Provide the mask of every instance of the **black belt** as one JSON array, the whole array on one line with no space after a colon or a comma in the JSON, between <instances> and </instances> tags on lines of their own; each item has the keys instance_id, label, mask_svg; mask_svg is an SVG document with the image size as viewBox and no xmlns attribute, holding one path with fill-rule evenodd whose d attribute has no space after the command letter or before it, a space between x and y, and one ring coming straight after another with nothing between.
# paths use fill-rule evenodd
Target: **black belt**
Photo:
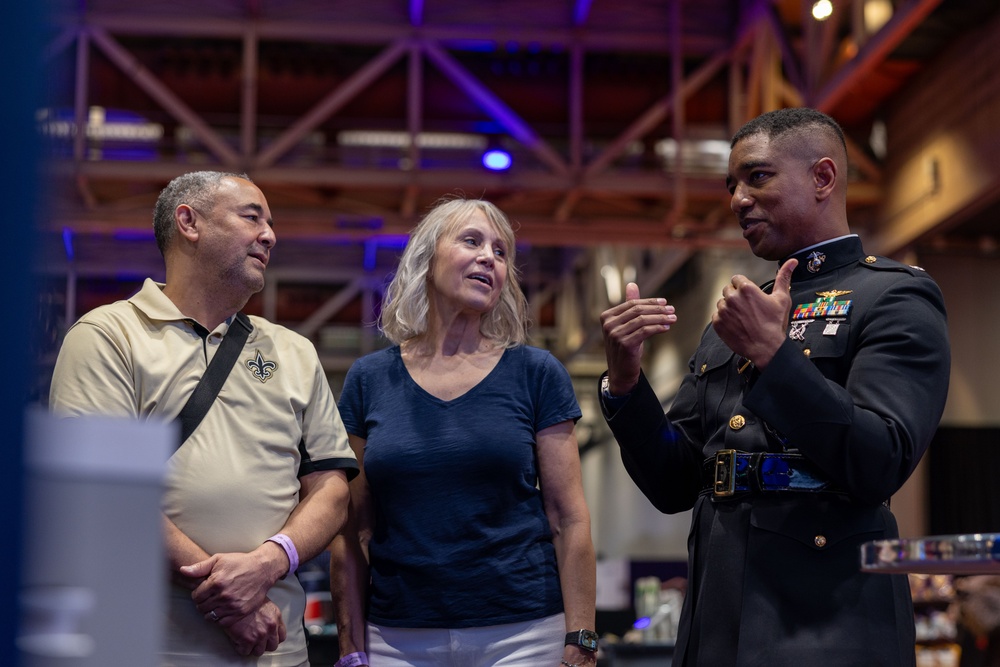
<instances>
[{"instance_id":1,"label":"black belt","mask_svg":"<svg viewBox=\"0 0 1000 667\"><path fill-rule=\"evenodd\" d=\"M705 484L702 492L710 492L715 499L725 499L739 494L776 492L843 493L830 482L810 463L802 455L781 453L749 453L725 448L704 461Z\"/></svg>"}]
</instances>

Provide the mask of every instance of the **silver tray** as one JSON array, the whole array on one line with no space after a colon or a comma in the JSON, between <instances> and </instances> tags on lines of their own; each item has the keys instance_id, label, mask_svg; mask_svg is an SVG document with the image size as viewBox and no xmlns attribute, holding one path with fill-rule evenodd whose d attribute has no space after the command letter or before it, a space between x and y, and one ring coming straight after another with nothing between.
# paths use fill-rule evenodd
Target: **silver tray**
<instances>
[{"instance_id":1,"label":"silver tray","mask_svg":"<svg viewBox=\"0 0 1000 667\"><path fill-rule=\"evenodd\" d=\"M1000 534L977 534L935 536L872 541L861 545L861 569L868 572L934 574L1000 574Z\"/></svg>"}]
</instances>

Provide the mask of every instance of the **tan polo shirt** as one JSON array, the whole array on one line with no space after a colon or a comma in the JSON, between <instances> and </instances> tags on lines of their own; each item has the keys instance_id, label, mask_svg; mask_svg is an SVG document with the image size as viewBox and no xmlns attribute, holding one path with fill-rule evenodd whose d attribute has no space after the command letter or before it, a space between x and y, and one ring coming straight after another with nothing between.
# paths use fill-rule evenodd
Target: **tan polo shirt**
<instances>
[{"instance_id":1,"label":"tan polo shirt","mask_svg":"<svg viewBox=\"0 0 1000 667\"><path fill-rule=\"evenodd\" d=\"M282 528L297 503L303 446L311 470L345 469L351 477L358 467L313 343L295 332L251 315L254 328L218 397L197 429L169 460L163 509L181 531L209 553L251 551ZM203 340L192 324L162 292L162 286L148 279L133 298L94 309L70 328L57 358L50 395L50 409L64 416L98 414L169 420L177 416L211 361L230 325L223 323ZM283 610L288 637L276 652L248 661L237 656L220 630L205 622L195 608L188 591L173 589L165 665L299 665L307 659L302 619L305 595L294 576L277 583L268 596Z\"/></svg>"}]
</instances>

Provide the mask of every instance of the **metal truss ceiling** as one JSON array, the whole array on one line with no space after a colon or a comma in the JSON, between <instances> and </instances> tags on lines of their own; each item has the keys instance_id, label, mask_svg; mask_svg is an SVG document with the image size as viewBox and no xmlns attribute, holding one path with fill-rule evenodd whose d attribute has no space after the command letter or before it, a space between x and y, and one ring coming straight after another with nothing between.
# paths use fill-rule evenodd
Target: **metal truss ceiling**
<instances>
[{"instance_id":1,"label":"metal truss ceiling","mask_svg":"<svg viewBox=\"0 0 1000 667\"><path fill-rule=\"evenodd\" d=\"M48 167L53 186L46 235L47 262L72 274L71 282L89 274L154 273L159 266L149 229L152 201L170 177L199 167L248 172L269 198L279 237L274 274L281 280L337 285L318 310L294 318L310 333L352 303L367 307L399 250L400 238L441 195L460 192L493 200L519 224L519 239L533 252L526 264L526 287L543 302L571 289L565 282L603 246L662 247L665 259L649 270L662 282L691 254L710 247L743 247L730 213L719 162L706 152L752 115L781 106L811 105L837 116L851 137L852 179L849 197L854 219L870 220L880 201L881 163L867 143L880 108L948 40L975 16L994 11L992 0L898 0L889 21L876 30L865 27L862 0L836 2L832 19L819 24L807 13L812 3L796 0L491 0L475 2L448 0L63 0L52 3L46 65L51 86L48 114L70 128L59 137L50 130ZM478 149L429 149L418 138L435 134L500 142L514 155L514 166L505 173L489 173L478 164ZM161 129L154 142L127 141L94 134L95 107L106 124L123 117ZM375 131L408 139L386 147L347 145L344 138ZM281 307L280 284L264 295L263 312L275 317ZM82 305L69 287L67 319ZM590 326L583 306L575 327Z\"/></svg>"}]
</instances>

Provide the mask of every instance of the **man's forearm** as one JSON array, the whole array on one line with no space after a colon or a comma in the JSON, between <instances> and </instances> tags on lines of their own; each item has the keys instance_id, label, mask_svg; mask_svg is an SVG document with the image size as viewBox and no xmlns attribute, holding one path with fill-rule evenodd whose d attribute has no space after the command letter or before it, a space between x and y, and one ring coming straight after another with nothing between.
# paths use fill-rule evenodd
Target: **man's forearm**
<instances>
[{"instance_id":1,"label":"man's forearm","mask_svg":"<svg viewBox=\"0 0 1000 667\"><path fill-rule=\"evenodd\" d=\"M309 473L301 479L302 488L299 503L280 532L290 538L298 554L299 562L304 562L316 556L326 548L343 526L347 516L349 489L346 473L340 470Z\"/></svg>"},{"instance_id":2,"label":"man's forearm","mask_svg":"<svg viewBox=\"0 0 1000 667\"><path fill-rule=\"evenodd\" d=\"M181 568L181 574L201 582L192 593L199 612L212 615L228 626L260 606L271 587L294 568L294 561L302 562L316 556L328 545L346 517L348 490L346 475L343 471L324 471L309 474L302 478L301 500L280 531L285 537L276 542L267 540L248 553L220 553L209 556L190 566ZM178 538L177 552L186 557L188 553L184 548L191 546Z\"/></svg>"},{"instance_id":3,"label":"man's forearm","mask_svg":"<svg viewBox=\"0 0 1000 667\"><path fill-rule=\"evenodd\" d=\"M181 566L192 564L208 558L209 554L178 528L171 519L164 514L162 518L164 537L164 545L171 574L177 574Z\"/></svg>"}]
</instances>

